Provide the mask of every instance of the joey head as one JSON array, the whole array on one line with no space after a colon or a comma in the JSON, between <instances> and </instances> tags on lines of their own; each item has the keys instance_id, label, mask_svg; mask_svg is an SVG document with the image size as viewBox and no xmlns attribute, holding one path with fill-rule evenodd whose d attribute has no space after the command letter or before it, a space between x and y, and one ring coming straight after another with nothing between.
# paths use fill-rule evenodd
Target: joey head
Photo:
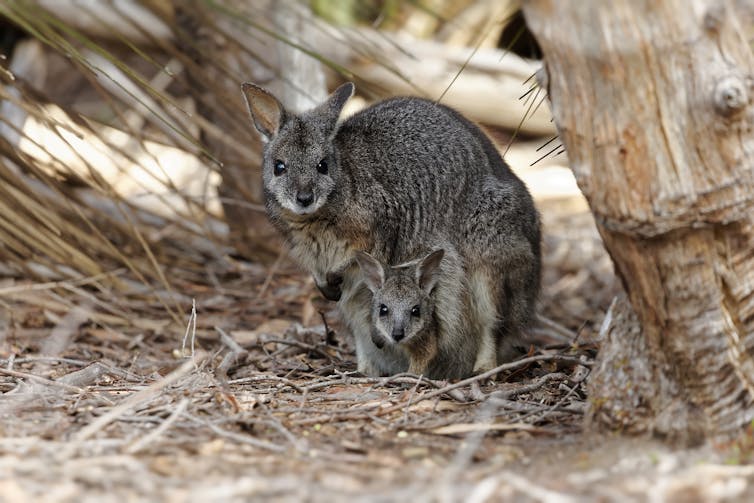
<instances>
[{"instance_id":1,"label":"joey head","mask_svg":"<svg viewBox=\"0 0 754 503\"><path fill-rule=\"evenodd\" d=\"M437 320L435 316L435 300L433 294L441 273L440 265L445 252L441 248L419 259L393 267L385 267L372 256L364 252L357 252L356 259L362 272L365 283L372 293L371 321L372 325L371 335L373 343L379 348L389 345L400 345L409 355L409 371L420 374L426 374L429 363L437 355Z\"/></svg>"}]
</instances>

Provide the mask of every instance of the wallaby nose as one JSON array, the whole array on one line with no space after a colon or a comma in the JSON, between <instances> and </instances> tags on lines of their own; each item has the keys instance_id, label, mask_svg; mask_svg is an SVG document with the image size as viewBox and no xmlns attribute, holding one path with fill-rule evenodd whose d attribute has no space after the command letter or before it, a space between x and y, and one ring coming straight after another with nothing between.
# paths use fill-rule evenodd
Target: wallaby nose
<instances>
[{"instance_id":1,"label":"wallaby nose","mask_svg":"<svg viewBox=\"0 0 754 503\"><path fill-rule=\"evenodd\" d=\"M405 333L403 329L394 329L392 333L392 338L393 338L395 342L399 342L404 339L405 335Z\"/></svg>"},{"instance_id":2,"label":"wallaby nose","mask_svg":"<svg viewBox=\"0 0 754 503\"><path fill-rule=\"evenodd\" d=\"M313 203L314 199L314 194L309 190L301 191L297 193L296 199L299 204L303 207L307 207Z\"/></svg>"}]
</instances>

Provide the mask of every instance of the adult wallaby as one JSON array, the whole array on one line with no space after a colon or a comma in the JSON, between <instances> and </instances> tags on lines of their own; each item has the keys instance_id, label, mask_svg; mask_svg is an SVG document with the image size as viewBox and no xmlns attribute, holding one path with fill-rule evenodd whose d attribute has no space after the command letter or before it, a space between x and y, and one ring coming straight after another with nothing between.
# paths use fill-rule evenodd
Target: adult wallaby
<instances>
[{"instance_id":1,"label":"adult wallaby","mask_svg":"<svg viewBox=\"0 0 754 503\"><path fill-rule=\"evenodd\" d=\"M242 86L254 124L264 140L263 177L268 215L290 244L291 255L313 274L316 284L328 299L339 300L339 307L354 336L359 370L370 375L386 375L407 370L408 358L391 346L378 349L371 340L371 293L364 285L354 260L356 251L366 251L384 264L397 264L410 259L417 248L438 238L447 240L461 257L471 302L468 318L480 342L476 371L496 365L498 348L515 339L531 318L539 287L540 263L540 232L538 215L525 185L512 173L488 138L476 126L448 107L420 98L407 97L384 100L339 123L340 111L355 89L352 83L342 85L318 107L299 115L288 112L273 95L248 82ZM439 298L435 309L450 311Z\"/></svg>"},{"instance_id":2,"label":"adult wallaby","mask_svg":"<svg viewBox=\"0 0 754 503\"><path fill-rule=\"evenodd\" d=\"M372 292L371 317L371 335L374 345L378 348L394 345L405 353L409 362L408 371L434 379L451 379L468 377L474 370L480 342L476 334L470 332L471 324L466 316L470 309L468 292L465 287L464 275L461 259L452 248L446 247L431 252L414 260L394 266L386 266L365 252L357 252L356 257L367 288ZM452 304L455 308L451 312L437 310L438 301L446 308Z\"/></svg>"}]
</instances>

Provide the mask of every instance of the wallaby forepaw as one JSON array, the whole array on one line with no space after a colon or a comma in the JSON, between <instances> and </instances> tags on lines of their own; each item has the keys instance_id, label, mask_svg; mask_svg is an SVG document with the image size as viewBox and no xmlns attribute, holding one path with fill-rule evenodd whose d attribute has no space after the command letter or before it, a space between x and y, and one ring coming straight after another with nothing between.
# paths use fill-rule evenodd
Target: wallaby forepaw
<instances>
[{"instance_id":1,"label":"wallaby forepaw","mask_svg":"<svg viewBox=\"0 0 754 503\"><path fill-rule=\"evenodd\" d=\"M357 371L362 374L369 377L380 377L380 373L374 365L368 362L358 362L357 367Z\"/></svg>"}]
</instances>

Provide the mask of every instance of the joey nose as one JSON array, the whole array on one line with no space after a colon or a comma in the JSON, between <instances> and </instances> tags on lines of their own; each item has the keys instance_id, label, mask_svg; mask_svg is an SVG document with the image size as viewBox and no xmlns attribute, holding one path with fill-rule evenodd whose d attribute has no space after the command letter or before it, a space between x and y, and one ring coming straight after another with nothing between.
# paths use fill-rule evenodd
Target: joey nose
<instances>
[{"instance_id":1,"label":"joey nose","mask_svg":"<svg viewBox=\"0 0 754 503\"><path fill-rule=\"evenodd\" d=\"M303 207L307 207L311 205L314 200L314 196L312 192L308 190L304 191L301 191L297 193L296 199L299 204Z\"/></svg>"},{"instance_id":2,"label":"joey nose","mask_svg":"<svg viewBox=\"0 0 754 503\"><path fill-rule=\"evenodd\" d=\"M394 329L392 333L392 338L393 338L395 342L399 342L404 339L405 335L405 333L403 329Z\"/></svg>"}]
</instances>

